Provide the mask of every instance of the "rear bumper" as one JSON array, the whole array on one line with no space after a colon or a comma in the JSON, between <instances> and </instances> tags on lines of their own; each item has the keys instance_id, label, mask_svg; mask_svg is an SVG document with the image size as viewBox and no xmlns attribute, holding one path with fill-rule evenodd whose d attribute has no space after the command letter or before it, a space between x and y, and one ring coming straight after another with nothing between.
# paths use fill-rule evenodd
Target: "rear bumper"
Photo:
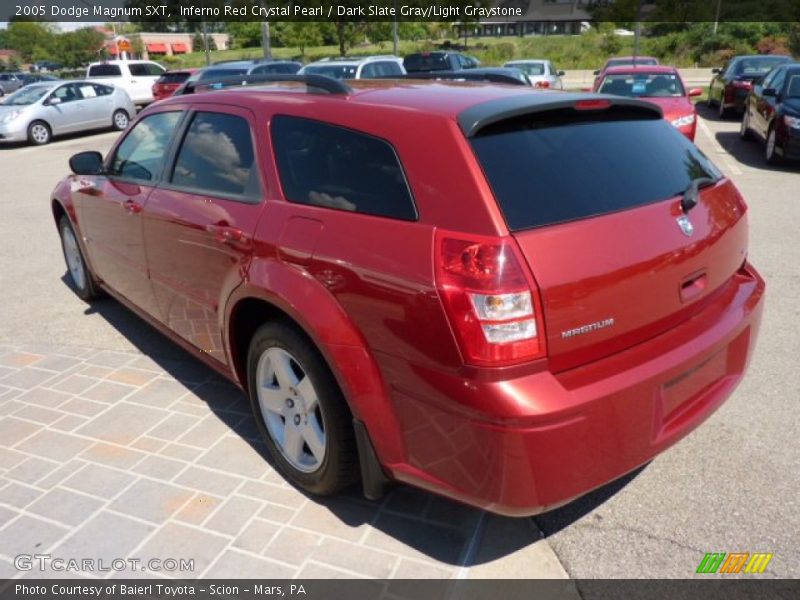
<instances>
[{"instance_id":1,"label":"rear bumper","mask_svg":"<svg viewBox=\"0 0 800 600\"><path fill-rule=\"evenodd\" d=\"M567 502L625 474L646 463L697 427L727 399L743 376L754 347L763 308L764 282L748 264L719 293L714 303L689 320L658 337L601 360L556 375L546 370L508 380L489 382L424 373L421 378L443 395L461 393L479 399L484 412L476 415L475 404L466 412L455 398L448 407L437 393L427 397L402 389L392 394L407 454L407 463L384 465L394 478L504 515L519 516L539 513Z\"/></svg>"}]
</instances>

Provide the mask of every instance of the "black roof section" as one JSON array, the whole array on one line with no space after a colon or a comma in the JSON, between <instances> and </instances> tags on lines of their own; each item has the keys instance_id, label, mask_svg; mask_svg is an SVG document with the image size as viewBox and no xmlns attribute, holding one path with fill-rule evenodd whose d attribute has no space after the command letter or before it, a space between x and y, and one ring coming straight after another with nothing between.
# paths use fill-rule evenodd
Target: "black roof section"
<instances>
[{"instance_id":1,"label":"black roof section","mask_svg":"<svg viewBox=\"0 0 800 600\"><path fill-rule=\"evenodd\" d=\"M313 74L298 75L294 74L259 74L255 75L238 75L215 78L187 83L181 93L186 94L196 93L241 87L248 87L273 83L296 82L305 84L309 93L325 93L335 95L348 95L354 90L341 81L329 77Z\"/></svg>"},{"instance_id":2,"label":"black roof section","mask_svg":"<svg viewBox=\"0 0 800 600\"><path fill-rule=\"evenodd\" d=\"M458 115L458 123L466 137L474 137L483 129L489 125L506 120L525 115L570 108L575 109L577 103L584 102L608 101L610 106L627 107L653 117L663 118L663 110L656 105L639 99L602 94L553 92L533 92L504 97L480 103L466 109Z\"/></svg>"}]
</instances>

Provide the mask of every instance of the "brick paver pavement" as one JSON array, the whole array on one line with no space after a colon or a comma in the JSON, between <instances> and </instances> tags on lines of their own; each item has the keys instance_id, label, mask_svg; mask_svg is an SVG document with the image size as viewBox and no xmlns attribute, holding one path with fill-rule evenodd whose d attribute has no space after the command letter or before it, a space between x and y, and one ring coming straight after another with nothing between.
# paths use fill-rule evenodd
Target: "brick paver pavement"
<instances>
[{"instance_id":1,"label":"brick paver pavement","mask_svg":"<svg viewBox=\"0 0 800 600\"><path fill-rule=\"evenodd\" d=\"M75 347L28 346L0 346L0 577L62 576L71 572L18 571L13 565L16 555L49 554L54 558L102 560L107 569L115 559L194 559L194 571L146 572L146 576L183 577L295 577L444 578L469 577L472 569L481 576L558 576L564 573L548 546L538 541L530 521L498 519L480 511L399 485L378 504L363 500L357 487L335 498L311 499L290 486L268 465L243 393L194 360L154 359L135 353ZM103 577L144 575L126 569L83 573ZM506 534L484 536L487 527L506 528ZM494 548L481 547L483 538L497 538Z\"/></svg>"}]
</instances>

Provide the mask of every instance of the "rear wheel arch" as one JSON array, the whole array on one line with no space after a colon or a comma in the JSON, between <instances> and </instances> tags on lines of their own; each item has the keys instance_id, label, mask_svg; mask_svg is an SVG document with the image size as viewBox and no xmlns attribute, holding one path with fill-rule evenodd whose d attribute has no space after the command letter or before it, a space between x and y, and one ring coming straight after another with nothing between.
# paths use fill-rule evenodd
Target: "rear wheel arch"
<instances>
[{"instance_id":1,"label":"rear wheel arch","mask_svg":"<svg viewBox=\"0 0 800 600\"><path fill-rule=\"evenodd\" d=\"M396 414L388 395L387 387L373 355L351 321L338 305L332 306L333 297L321 295L329 293L313 280L296 281L290 274L285 282L287 294L279 294L278 275L267 279L277 286L253 287L258 279L251 268L251 280L236 290L228 300L225 315L225 341L231 363L231 369L242 387L249 392L247 372L249 347L257 328L270 320L280 320L290 324L304 335L317 349L333 375L354 418L365 424L375 446L375 450L383 464L400 462L405 453ZM297 302L292 302L292 292L298 295Z\"/></svg>"}]
</instances>

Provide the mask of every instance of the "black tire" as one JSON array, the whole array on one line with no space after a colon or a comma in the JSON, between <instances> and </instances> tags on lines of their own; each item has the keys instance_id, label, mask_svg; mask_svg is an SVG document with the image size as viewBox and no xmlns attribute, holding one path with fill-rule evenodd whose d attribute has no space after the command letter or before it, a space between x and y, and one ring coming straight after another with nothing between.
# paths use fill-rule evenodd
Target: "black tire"
<instances>
[{"instance_id":1,"label":"black tire","mask_svg":"<svg viewBox=\"0 0 800 600\"><path fill-rule=\"evenodd\" d=\"M247 369L249 393L253 414L274 466L290 483L313 494L330 495L358 480L358 459L351 414L339 386L321 354L309 339L293 325L282 321L271 321L260 326L254 335L249 346ZM271 433L270 428L282 429L285 441L292 422L307 432L310 427L303 419L311 420L313 416L324 437L324 457L318 460L303 434L295 434L301 436L300 451L311 464L302 470L288 458L276 437L278 433ZM306 393L292 387L281 387L275 368L270 369L272 356L288 356L297 387L307 390L309 381L316 401L314 412L305 411ZM264 412L259 397L260 393L281 404L281 415L275 410ZM257 373L263 378L261 392L257 380ZM291 390L283 400L286 389ZM294 395L296 404L291 400L290 395Z\"/></svg>"},{"instance_id":2,"label":"black tire","mask_svg":"<svg viewBox=\"0 0 800 600\"><path fill-rule=\"evenodd\" d=\"M112 126L115 130L120 131L125 130L128 126L130 122L130 116L125 110L119 109L114 112L112 116Z\"/></svg>"},{"instance_id":3,"label":"black tire","mask_svg":"<svg viewBox=\"0 0 800 600\"><path fill-rule=\"evenodd\" d=\"M751 130L749 126L749 111L746 107L744 113L742 117L742 122L740 128L740 138L745 141L749 141L753 139L753 135Z\"/></svg>"},{"instance_id":4,"label":"black tire","mask_svg":"<svg viewBox=\"0 0 800 600\"><path fill-rule=\"evenodd\" d=\"M777 152L777 147L778 147L774 125L769 127L765 143L765 159L768 164L773 165L780 165L783 161L782 157Z\"/></svg>"},{"instance_id":5,"label":"black tire","mask_svg":"<svg viewBox=\"0 0 800 600\"><path fill-rule=\"evenodd\" d=\"M62 248L69 276L73 289L80 298L88 302L99 298L102 294L87 264L73 228L67 216L63 215L59 221L59 231ZM82 277L76 274L74 261L77 257L83 273ZM74 250L71 248L74 242Z\"/></svg>"},{"instance_id":6,"label":"black tire","mask_svg":"<svg viewBox=\"0 0 800 600\"><path fill-rule=\"evenodd\" d=\"M49 125L43 121L38 120L32 122L28 127L27 133L28 141L34 145L47 145L52 139L52 131Z\"/></svg>"}]
</instances>

